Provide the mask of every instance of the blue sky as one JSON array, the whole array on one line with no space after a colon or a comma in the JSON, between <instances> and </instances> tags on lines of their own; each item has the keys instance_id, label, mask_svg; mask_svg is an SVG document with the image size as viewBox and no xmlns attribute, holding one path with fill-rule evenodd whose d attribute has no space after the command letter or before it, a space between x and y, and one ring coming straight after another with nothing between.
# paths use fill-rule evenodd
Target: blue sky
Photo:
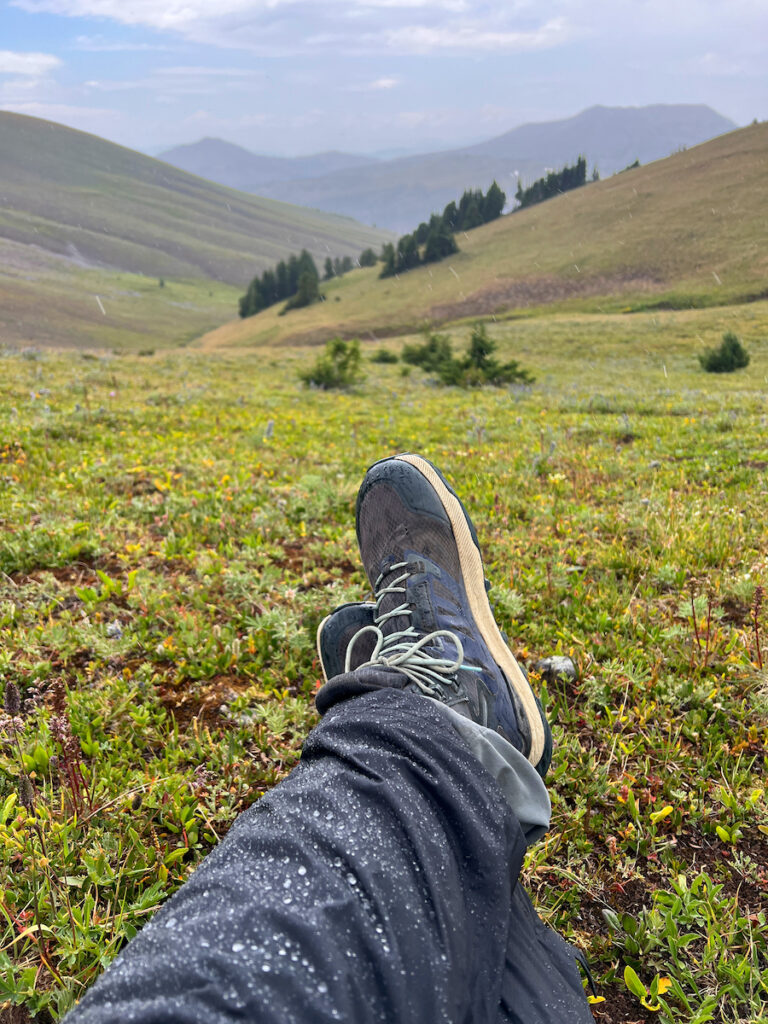
<instances>
[{"instance_id":1,"label":"blue sky","mask_svg":"<svg viewBox=\"0 0 768 1024\"><path fill-rule=\"evenodd\" d=\"M741 124L768 117L768 7L766 0L514 0L502 3L477 0L56 0L0 0L0 108L55 120L150 152L205 136L219 136L261 152L290 155L334 148L363 153L400 149L415 151L480 141L527 121L567 117L593 104L706 103Z\"/></svg>"}]
</instances>

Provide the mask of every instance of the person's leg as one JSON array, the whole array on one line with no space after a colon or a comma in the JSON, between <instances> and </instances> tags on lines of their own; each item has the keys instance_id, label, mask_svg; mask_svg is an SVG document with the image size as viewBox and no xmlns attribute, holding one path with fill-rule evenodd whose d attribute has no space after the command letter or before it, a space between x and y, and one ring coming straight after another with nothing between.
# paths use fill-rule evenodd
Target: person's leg
<instances>
[{"instance_id":1,"label":"person's leg","mask_svg":"<svg viewBox=\"0 0 768 1024\"><path fill-rule=\"evenodd\" d=\"M421 697L386 687L334 706L307 740L300 765L289 778L241 816L221 844L123 952L67 1019L69 1024L104 1024L109 1021L158 1022L301 1021L494 1021L500 1005L508 937L513 927L513 893L525 846L522 830L498 786L469 750L441 708Z\"/></svg>"}]
</instances>

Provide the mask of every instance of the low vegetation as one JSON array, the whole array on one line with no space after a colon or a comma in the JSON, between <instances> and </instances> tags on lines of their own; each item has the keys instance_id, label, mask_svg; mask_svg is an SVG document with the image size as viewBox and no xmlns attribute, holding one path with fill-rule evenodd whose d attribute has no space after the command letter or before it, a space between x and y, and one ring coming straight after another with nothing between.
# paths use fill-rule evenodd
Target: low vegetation
<instances>
[{"instance_id":1,"label":"low vegetation","mask_svg":"<svg viewBox=\"0 0 768 1024\"><path fill-rule=\"evenodd\" d=\"M462 358L454 357L450 338L446 335L430 334L422 345L405 345L402 354L403 362L420 367L429 373L434 374L439 382L447 386L469 387L500 386L513 383L532 384L535 378L526 370L520 367L518 361L512 360L502 364L494 356L498 344L490 337L484 324L479 322L474 325L470 334L468 350Z\"/></svg>"},{"instance_id":2,"label":"low vegetation","mask_svg":"<svg viewBox=\"0 0 768 1024\"><path fill-rule=\"evenodd\" d=\"M361 354L359 341L336 338L327 342L323 354L318 357L310 368L299 372L299 378L305 385L323 390L349 390L364 380L364 374L361 368Z\"/></svg>"},{"instance_id":3,"label":"low vegetation","mask_svg":"<svg viewBox=\"0 0 768 1024\"><path fill-rule=\"evenodd\" d=\"M724 334L721 343L718 347L707 349L704 353L699 355L699 361L704 370L711 373L720 373L733 372L738 369L744 368L749 365L750 357L746 350L735 333L729 331Z\"/></svg>"},{"instance_id":4,"label":"low vegetation","mask_svg":"<svg viewBox=\"0 0 768 1024\"><path fill-rule=\"evenodd\" d=\"M519 357L537 375L533 387L472 391L425 387L424 376L381 363L355 394L300 389L295 374L317 350L280 348L217 357L192 352L112 357L1 351L0 394L0 672L5 710L0 727L0 1004L16 1021L57 1019L224 834L240 812L291 770L314 716L312 698L321 674L314 647L314 629L330 608L368 594L356 549L353 501L364 471L377 457L402 450L421 451L448 474L478 527L498 618L541 695L554 727L552 831L527 854L523 878L542 916L586 952L599 986L597 1021L678 1023L762 1019L767 992L768 728L765 508L768 303L734 308L620 315L557 315L486 326L500 362ZM743 338L752 355L750 375L702 375L694 355L727 329ZM544 684L532 666L552 653L568 654L578 666L578 680ZM444 334L457 347L467 335L464 327Z\"/></svg>"}]
</instances>

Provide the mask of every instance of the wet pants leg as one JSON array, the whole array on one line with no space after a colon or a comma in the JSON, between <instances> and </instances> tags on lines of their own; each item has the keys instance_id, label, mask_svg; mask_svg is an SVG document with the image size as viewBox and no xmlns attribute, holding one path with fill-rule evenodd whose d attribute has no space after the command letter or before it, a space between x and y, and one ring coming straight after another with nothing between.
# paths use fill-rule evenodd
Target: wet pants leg
<instances>
[{"instance_id":1,"label":"wet pants leg","mask_svg":"<svg viewBox=\"0 0 768 1024\"><path fill-rule=\"evenodd\" d=\"M67 1018L67 1024L104 1024L112 1022L223 1024L231 1022L416 1022L591 1021L574 963L565 953L560 959L541 940L542 926L516 882L526 845L521 828L500 788L464 743L446 715L428 699L385 688L333 706L307 740L300 763L288 778L239 817L224 840L126 948ZM547 1015L552 991L557 992L558 1010ZM542 990L541 978L554 970L559 975ZM517 947L526 951L522 962L514 957ZM523 962L525 979L515 978Z\"/></svg>"}]
</instances>

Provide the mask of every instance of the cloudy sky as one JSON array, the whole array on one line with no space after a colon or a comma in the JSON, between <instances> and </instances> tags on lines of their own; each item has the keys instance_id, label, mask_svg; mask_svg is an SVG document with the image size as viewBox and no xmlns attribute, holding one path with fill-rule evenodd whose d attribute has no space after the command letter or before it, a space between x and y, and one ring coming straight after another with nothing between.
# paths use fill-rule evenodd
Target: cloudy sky
<instances>
[{"instance_id":1,"label":"cloudy sky","mask_svg":"<svg viewBox=\"0 0 768 1024\"><path fill-rule=\"evenodd\" d=\"M594 104L705 103L741 124L768 117L768 0L430 0L0 0L0 108L55 120L149 152L207 136L219 136L261 152L292 155L333 148L357 152L416 151L479 141L527 121L566 117Z\"/></svg>"}]
</instances>

